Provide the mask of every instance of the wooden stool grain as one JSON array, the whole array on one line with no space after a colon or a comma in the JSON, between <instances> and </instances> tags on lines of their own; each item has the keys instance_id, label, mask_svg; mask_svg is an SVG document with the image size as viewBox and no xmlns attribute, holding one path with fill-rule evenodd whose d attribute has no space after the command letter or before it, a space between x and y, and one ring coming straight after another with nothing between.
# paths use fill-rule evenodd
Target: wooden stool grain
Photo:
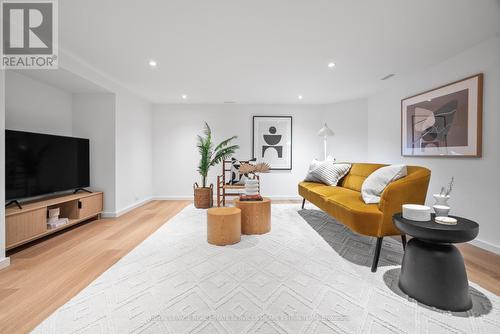
<instances>
[{"instance_id":1,"label":"wooden stool grain","mask_svg":"<svg viewBox=\"0 0 500 334\"><path fill-rule=\"evenodd\" d=\"M271 199L265 198L261 201L245 201L235 200L235 206L241 209L241 230L242 234L248 235L255 234L263 234L268 233L271 229Z\"/></svg>"},{"instance_id":2,"label":"wooden stool grain","mask_svg":"<svg viewBox=\"0 0 500 334\"><path fill-rule=\"evenodd\" d=\"M229 207L222 207L220 208L212 208L207 210L207 241L211 244L221 246L238 243L241 238L241 211L239 208Z\"/></svg>"}]
</instances>

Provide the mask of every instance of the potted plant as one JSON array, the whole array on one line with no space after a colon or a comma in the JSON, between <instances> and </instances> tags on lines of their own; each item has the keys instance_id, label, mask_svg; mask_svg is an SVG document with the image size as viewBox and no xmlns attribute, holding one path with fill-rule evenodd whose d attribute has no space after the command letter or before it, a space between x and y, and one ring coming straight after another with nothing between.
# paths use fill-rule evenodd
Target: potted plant
<instances>
[{"instance_id":1,"label":"potted plant","mask_svg":"<svg viewBox=\"0 0 500 334\"><path fill-rule=\"evenodd\" d=\"M207 176L210 168L233 155L239 147L238 145L230 145L233 140L237 138L237 136L233 136L221 142L213 148L212 135L209 125L205 122L204 136L198 135L198 141L197 145L200 156L200 161L197 169L201 176L201 188L196 182L194 185L194 204L196 208L209 208L212 206L213 190L213 183L207 188Z\"/></svg>"}]
</instances>

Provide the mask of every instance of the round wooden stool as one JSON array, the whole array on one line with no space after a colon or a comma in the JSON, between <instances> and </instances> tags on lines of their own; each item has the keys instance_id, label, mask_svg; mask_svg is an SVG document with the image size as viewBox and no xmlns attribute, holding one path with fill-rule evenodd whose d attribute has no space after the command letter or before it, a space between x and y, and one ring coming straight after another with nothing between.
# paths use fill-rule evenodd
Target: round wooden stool
<instances>
[{"instance_id":1,"label":"round wooden stool","mask_svg":"<svg viewBox=\"0 0 500 334\"><path fill-rule=\"evenodd\" d=\"M241 210L233 207L223 207L219 208L210 208L207 212L207 241L211 244L221 246L238 243L241 238Z\"/></svg>"},{"instance_id":2,"label":"round wooden stool","mask_svg":"<svg viewBox=\"0 0 500 334\"><path fill-rule=\"evenodd\" d=\"M242 234L250 235L251 234L263 234L268 233L271 229L271 199L265 198L261 201L240 201L239 199L235 200L235 206L241 209L241 230Z\"/></svg>"}]
</instances>

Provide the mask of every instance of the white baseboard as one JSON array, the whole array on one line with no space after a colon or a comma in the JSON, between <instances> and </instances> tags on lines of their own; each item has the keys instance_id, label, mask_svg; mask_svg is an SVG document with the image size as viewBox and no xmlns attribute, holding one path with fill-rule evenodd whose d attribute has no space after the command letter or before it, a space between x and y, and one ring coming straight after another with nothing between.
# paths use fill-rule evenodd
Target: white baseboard
<instances>
[{"instance_id":1,"label":"white baseboard","mask_svg":"<svg viewBox=\"0 0 500 334\"><path fill-rule=\"evenodd\" d=\"M0 259L0 270L5 268L9 266L10 264L10 258L8 257L4 257L6 258Z\"/></svg>"},{"instance_id":2,"label":"white baseboard","mask_svg":"<svg viewBox=\"0 0 500 334\"><path fill-rule=\"evenodd\" d=\"M104 218L116 218L121 216L131 211L136 208L141 206L153 200L153 196L150 196L146 198L114 212L104 212L100 215Z\"/></svg>"},{"instance_id":3,"label":"white baseboard","mask_svg":"<svg viewBox=\"0 0 500 334\"><path fill-rule=\"evenodd\" d=\"M190 196L155 196L151 199L154 200L193 200L193 195L188 195Z\"/></svg>"},{"instance_id":4,"label":"white baseboard","mask_svg":"<svg viewBox=\"0 0 500 334\"><path fill-rule=\"evenodd\" d=\"M174 196L155 196L154 195L153 200L193 200L193 195L186 196L182 196L176 195ZM275 200L302 200L302 197L298 196L277 195L268 196L264 195L262 196ZM216 196L214 194L214 200L216 200Z\"/></svg>"},{"instance_id":5,"label":"white baseboard","mask_svg":"<svg viewBox=\"0 0 500 334\"><path fill-rule=\"evenodd\" d=\"M488 242L477 239L470 241L469 243L473 245L483 249L500 255L500 247L492 244Z\"/></svg>"}]
</instances>

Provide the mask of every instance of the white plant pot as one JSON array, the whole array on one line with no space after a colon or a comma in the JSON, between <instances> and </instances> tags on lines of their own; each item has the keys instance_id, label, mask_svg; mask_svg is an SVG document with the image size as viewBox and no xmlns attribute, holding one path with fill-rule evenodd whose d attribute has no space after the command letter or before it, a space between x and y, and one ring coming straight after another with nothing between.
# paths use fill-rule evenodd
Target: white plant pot
<instances>
[{"instance_id":1,"label":"white plant pot","mask_svg":"<svg viewBox=\"0 0 500 334\"><path fill-rule=\"evenodd\" d=\"M449 206L441 205L434 205L433 208L436 215L436 217L448 217L449 211L450 213L450 208Z\"/></svg>"},{"instance_id":2,"label":"white plant pot","mask_svg":"<svg viewBox=\"0 0 500 334\"><path fill-rule=\"evenodd\" d=\"M433 196L436 202L435 205L438 205L449 206L448 201L450 198L450 196L449 195L433 194Z\"/></svg>"}]
</instances>

